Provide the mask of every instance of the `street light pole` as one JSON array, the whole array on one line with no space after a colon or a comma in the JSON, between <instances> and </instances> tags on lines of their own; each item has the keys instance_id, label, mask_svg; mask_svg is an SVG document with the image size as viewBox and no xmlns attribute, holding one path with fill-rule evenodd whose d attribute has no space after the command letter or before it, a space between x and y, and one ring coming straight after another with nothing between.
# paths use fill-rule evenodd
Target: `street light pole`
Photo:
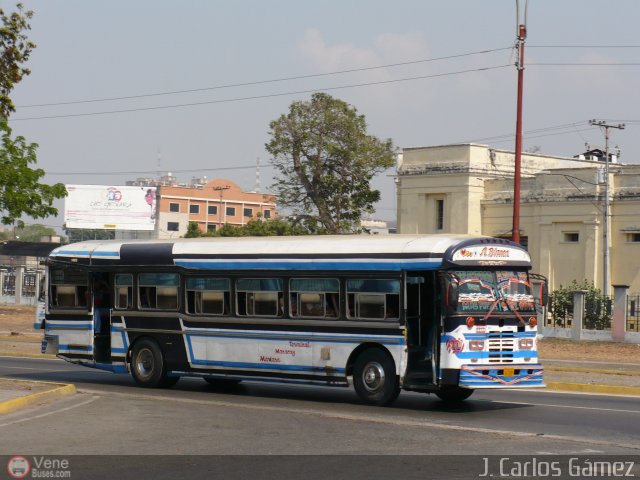
<instances>
[{"instance_id":1,"label":"street light pole","mask_svg":"<svg viewBox=\"0 0 640 480\"><path fill-rule=\"evenodd\" d=\"M609 166L610 162L609 149L609 128L615 128L621 130L625 128L625 124L612 125L608 124L604 121L598 121L594 119L589 122L591 126L598 126L604 129L605 139L605 162L604 173L605 189L604 202L603 249L603 293L606 297L610 297L610 275L611 271L610 264L610 241L611 233L610 218L611 214L610 209L610 189Z\"/></svg>"}]
</instances>

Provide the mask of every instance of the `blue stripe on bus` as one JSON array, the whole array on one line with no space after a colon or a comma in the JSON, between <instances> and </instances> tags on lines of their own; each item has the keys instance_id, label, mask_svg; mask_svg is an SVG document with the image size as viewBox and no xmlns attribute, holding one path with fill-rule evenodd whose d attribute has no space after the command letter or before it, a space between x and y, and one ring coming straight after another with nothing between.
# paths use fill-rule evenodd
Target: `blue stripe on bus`
<instances>
[{"instance_id":1,"label":"blue stripe on bus","mask_svg":"<svg viewBox=\"0 0 640 480\"><path fill-rule=\"evenodd\" d=\"M518 358L532 358L538 356L538 352L530 350L525 351L506 351L486 352L478 351L457 353L455 356L460 359L470 359L474 358L495 360L506 359L506 360Z\"/></svg>"},{"instance_id":2,"label":"blue stripe on bus","mask_svg":"<svg viewBox=\"0 0 640 480\"><path fill-rule=\"evenodd\" d=\"M373 260L365 262L343 262L337 260L333 262L319 261L312 261L280 262L276 261L270 262L240 261L216 261L174 260L176 265L187 268L192 268L222 270L232 269L236 270L249 269L280 270L334 270L343 271L347 270L360 271L376 270L393 271L416 270L436 270L442 266L441 260L434 261L406 262L402 260L391 262L377 262Z\"/></svg>"},{"instance_id":3,"label":"blue stripe on bus","mask_svg":"<svg viewBox=\"0 0 640 480\"><path fill-rule=\"evenodd\" d=\"M526 338L532 338L536 336L536 332L532 331L533 332L492 332L483 334L475 333L463 333L464 337L469 340L477 340L500 339L498 338L506 339L511 338L515 339ZM450 335L446 338L452 338Z\"/></svg>"},{"instance_id":4,"label":"blue stripe on bus","mask_svg":"<svg viewBox=\"0 0 640 480\"><path fill-rule=\"evenodd\" d=\"M342 337L338 336L334 337L323 334L317 337L303 336L299 334L289 334L281 333L270 336L263 334L248 334L236 331L227 334L219 332L195 331L189 330L185 332L187 337L194 336L200 336L216 338L231 338L243 340L289 341L311 342L310 343L316 342L353 343L374 342L385 345L404 345L404 337L398 336L394 338L390 337Z\"/></svg>"}]
</instances>

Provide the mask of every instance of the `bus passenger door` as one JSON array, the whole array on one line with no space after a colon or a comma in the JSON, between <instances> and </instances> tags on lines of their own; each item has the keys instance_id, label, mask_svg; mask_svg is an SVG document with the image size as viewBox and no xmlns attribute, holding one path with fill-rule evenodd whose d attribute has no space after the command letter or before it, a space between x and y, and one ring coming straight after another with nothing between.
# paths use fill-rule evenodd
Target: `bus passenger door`
<instances>
[{"instance_id":1,"label":"bus passenger door","mask_svg":"<svg viewBox=\"0 0 640 480\"><path fill-rule=\"evenodd\" d=\"M434 383L435 373L437 366L437 357L434 353L435 349L437 330L436 326L437 322L435 303L436 294L435 287L435 276L433 272L421 272L408 275L406 279L406 317L408 360L408 368L405 382L416 386Z\"/></svg>"},{"instance_id":2,"label":"bus passenger door","mask_svg":"<svg viewBox=\"0 0 640 480\"><path fill-rule=\"evenodd\" d=\"M94 346L93 344L94 359L96 363L111 363L111 321L112 295L113 288L109 280L109 275L97 275L92 278L91 284L92 288L93 312L93 332Z\"/></svg>"}]
</instances>

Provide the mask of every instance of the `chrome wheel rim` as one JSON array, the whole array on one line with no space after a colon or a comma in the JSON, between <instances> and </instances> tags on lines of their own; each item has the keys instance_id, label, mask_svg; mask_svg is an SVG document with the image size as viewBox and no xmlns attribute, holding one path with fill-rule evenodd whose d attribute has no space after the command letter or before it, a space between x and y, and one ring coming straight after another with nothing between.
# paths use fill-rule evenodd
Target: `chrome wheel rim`
<instances>
[{"instance_id":1,"label":"chrome wheel rim","mask_svg":"<svg viewBox=\"0 0 640 480\"><path fill-rule=\"evenodd\" d=\"M385 376L384 369L380 363L376 362L369 362L363 370L362 377L364 388L369 392L376 392L381 389L385 382Z\"/></svg>"},{"instance_id":2,"label":"chrome wheel rim","mask_svg":"<svg viewBox=\"0 0 640 480\"><path fill-rule=\"evenodd\" d=\"M136 369L140 378L144 380L148 379L152 376L154 369L154 357L152 352L149 348L144 348L138 352L136 363Z\"/></svg>"}]
</instances>

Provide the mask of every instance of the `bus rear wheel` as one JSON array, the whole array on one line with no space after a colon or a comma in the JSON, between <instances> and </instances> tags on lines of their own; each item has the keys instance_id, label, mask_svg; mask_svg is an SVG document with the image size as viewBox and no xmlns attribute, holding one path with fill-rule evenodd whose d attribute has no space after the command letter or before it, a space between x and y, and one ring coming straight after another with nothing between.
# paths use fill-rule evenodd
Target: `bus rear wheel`
<instances>
[{"instance_id":1,"label":"bus rear wheel","mask_svg":"<svg viewBox=\"0 0 640 480\"><path fill-rule=\"evenodd\" d=\"M436 395L442 400L449 403L456 403L461 402L470 397L475 390L456 387L448 388L436 392Z\"/></svg>"},{"instance_id":2,"label":"bus rear wheel","mask_svg":"<svg viewBox=\"0 0 640 480\"><path fill-rule=\"evenodd\" d=\"M361 400L368 404L381 406L390 404L398 397L400 390L397 376L395 370L395 365L391 357L385 352L379 349L371 348L362 352L356 359L354 366L353 381L355 390Z\"/></svg>"},{"instance_id":3,"label":"bus rear wheel","mask_svg":"<svg viewBox=\"0 0 640 480\"><path fill-rule=\"evenodd\" d=\"M169 377L166 372L166 368L163 354L161 349L155 340L148 338L144 338L135 343L132 351L131 360L131 370L132 376L138 385L149 388L160 387L170 387L176 384L180 377Z\"/></svg>"}]
</instances>

